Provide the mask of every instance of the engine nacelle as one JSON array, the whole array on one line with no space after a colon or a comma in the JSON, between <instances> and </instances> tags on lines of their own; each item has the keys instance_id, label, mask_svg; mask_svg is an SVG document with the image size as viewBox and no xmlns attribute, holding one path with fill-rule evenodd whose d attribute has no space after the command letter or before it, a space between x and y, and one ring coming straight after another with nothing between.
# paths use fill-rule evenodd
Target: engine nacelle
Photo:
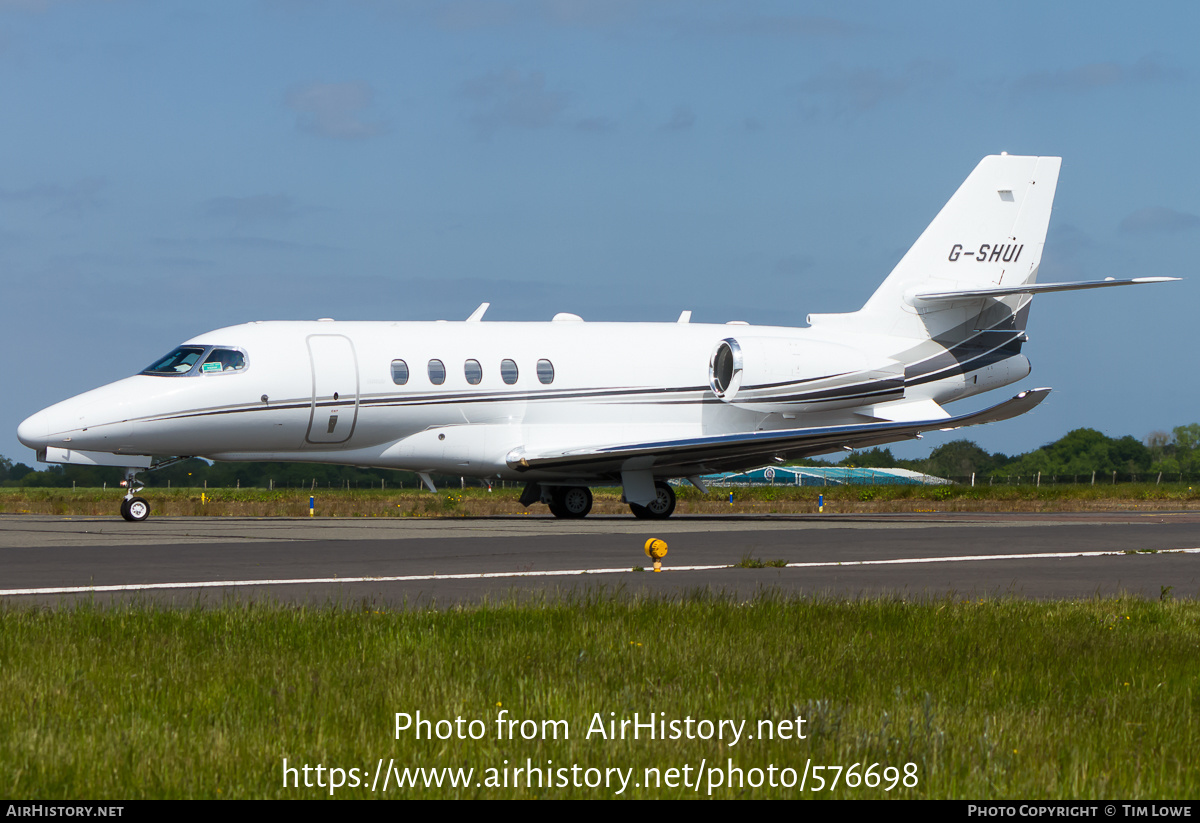
<instances>
[{"instance_id":1,"label":"engine nacelle","mask_svg":"<svg viewBox=\"0 0 1200 823\"><path fill-rule=\"evenodd\" d=\"M860 350L829 342L780 337L724 338L714 349L710 357L709 386L717 397L734 406L766 412L808 412L882 403L904 398L904 365L889 358L870 358Z\"/></svg>"}]
</instances>

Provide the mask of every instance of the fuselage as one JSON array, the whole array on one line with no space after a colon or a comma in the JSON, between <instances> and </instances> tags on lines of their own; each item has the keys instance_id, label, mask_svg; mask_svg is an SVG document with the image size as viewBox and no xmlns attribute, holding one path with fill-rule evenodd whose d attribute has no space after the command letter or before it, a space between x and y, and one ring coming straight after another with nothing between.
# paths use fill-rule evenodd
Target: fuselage
<instances>
[{"instance_id":1,"label":"fuselage","mask_svg":"<svg viewBox=\"0 0 1200 823\"><path fill-rule=\"evenodd\" d=\"M222 460L273 460L338 463L500 478L531 477L512 468L514 451L687 438L887 419L874 410L920 399L943 403L1013 382L1029 372L1016 332L958 345L866 334L848 340L812 329L680 323L594 323L571 320L542 323L470 322L257 322L216 330L188 340L178 349L190 355L174 371L139 374L59 403L27 419L17 433L23 443L40 451L51 448L130 455L190 455ZM725 385L733 369L716 355L721 349L738 357L736 385Z\"/></svg>"}]
</instances>

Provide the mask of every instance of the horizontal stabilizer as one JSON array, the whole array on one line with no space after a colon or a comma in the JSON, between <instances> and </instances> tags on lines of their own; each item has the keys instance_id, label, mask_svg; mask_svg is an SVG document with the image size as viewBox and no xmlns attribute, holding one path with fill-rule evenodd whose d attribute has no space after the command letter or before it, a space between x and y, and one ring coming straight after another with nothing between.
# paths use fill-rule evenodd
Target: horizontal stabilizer
<instances>
[{"instance_id":1,"label":"horizontal stabilizer","mask_svg":"<svg viewBox=\"0 0 1200 823\"><path fill-rule=\"evenodd\" d=\"M916 306L937 302L948 302L984 298L997 298L1016 295L1032 295L1042 293L1083 290L1108 287L1168 282L1181 280L1173 277L1142 277L1138 278L1118 280L1110 278L1102 281L1084 281L1038 284L1032 283L1021 286L989 288L940 292L912 292L905 295L905 302L912 306Z\"/></svg>"},{"instance_id":2,"label":"horizontal stabilizer","mask_svg":"<svg viewBox=\"0 0 1200 823\"><path fill-rule=\"evenodd\" d=\"M515 470L546 470L563 472L618 473L626 469L630 461L636 461L637 468L663 474L687 474L761 466L777 457L792 459L833 452L845 448L858 449L914 438L927 431L948 430L1008 419L1021 415L1038 405L1051 392L1047 387L1024 392L1005 402L981 411L956 417L918 421L890 422L741 433L674 440L604 445L529 453L522 449L514 450L508 457L508 465Z\"/></svg>"}]
</instances>

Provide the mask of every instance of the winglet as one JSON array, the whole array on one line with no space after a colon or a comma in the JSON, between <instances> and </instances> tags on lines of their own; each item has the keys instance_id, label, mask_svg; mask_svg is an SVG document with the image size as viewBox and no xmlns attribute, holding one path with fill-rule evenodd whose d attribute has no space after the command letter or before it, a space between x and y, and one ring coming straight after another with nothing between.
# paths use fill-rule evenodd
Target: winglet
<instances>
[{"instance_id":1,"label":"winglet","mask_svg":"<svg viewBox=\"0 0 1200 823\"><path fill-rule=\"evenodd\" d=\"M1043 387L1029 390L1020 393L1011 399L997 405L972 414L952 418L953 425L940 428L939 431L951 431L959 428L1007 420L1021 415L1029 411L1041 403L1051 392L1050 388Z\"/></svg>"}]
</instances>

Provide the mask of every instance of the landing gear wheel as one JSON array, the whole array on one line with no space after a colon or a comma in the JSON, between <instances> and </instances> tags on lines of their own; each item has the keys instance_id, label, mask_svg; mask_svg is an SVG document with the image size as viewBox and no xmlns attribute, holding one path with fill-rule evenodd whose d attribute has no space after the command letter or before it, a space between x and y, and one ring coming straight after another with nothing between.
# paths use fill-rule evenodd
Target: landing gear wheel
<instances>
[{"instance_id":1,"label":"landing gear wheel","mask_svg":"<svg viewBox=\"0 0 1200 823\"><path fill-rule=\"evenodd\" d=\"M150 507L148 501L140 497L131 497L123 500L121 506L121 515L125 520L133 522L140 522L147 519L150 513Z\"/></svg>"},{"instance_id":2,"label":"landing gear wheel","mask_svg":"<svg viewBox=\"0 0 1200 823\"><path fill-rule=\"evenodd\" d=\"M552 513L557 517L575 519L585 518L592 508L593 498L589 488L580 486L555 489L550 507Z\"/></svg>"},{"instance_id":3,"label":"landing gear wheel","mask_svg":"<svg viewBox=\"0 0 1200 823\"><path fill-rule=\"evenodd\" d=\"M675 509L676 501L676 496L673 490L668 484L661 482L655 482L656 499L646 506L630 503L630 508L635 517L646 519L664 519L669 518Z\"/></svg>"}]
</instances>

